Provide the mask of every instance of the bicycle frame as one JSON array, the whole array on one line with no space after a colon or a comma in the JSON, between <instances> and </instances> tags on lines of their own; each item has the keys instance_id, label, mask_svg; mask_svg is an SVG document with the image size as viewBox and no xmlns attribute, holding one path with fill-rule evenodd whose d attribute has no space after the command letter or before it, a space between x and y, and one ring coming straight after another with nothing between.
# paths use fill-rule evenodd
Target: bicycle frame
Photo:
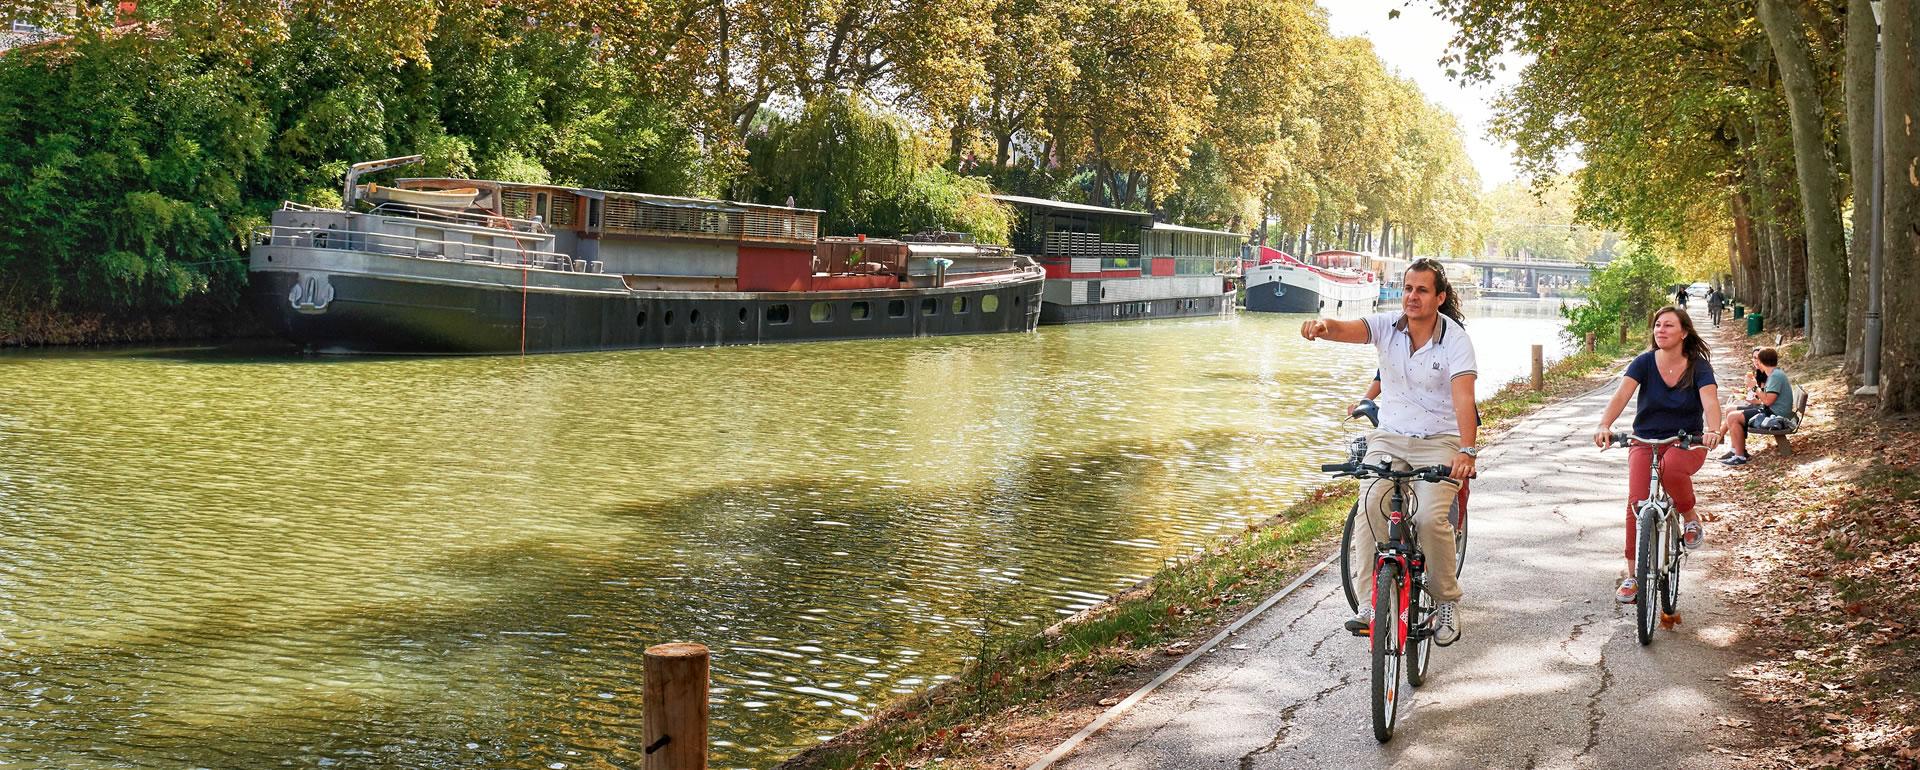
<instances>
[{"instance_id":1,"label":"bicycle frame","mask_svg":"<svg viewBox=\"0 0 1920 770\"><path fill-rule=\"evenodd\" d=\"M1413 592L1424 570L1424 557L1411 533L1412 523L1406 513L1406 479L1393 479L1393 488L1389 499L1388 537L1376 544L1374 575L1379 575L1381 567L1390 562L1397 564L1404 579L1400 581L1398 610L1394 632L1397 647L1403 650L1410 636L1425 635L1426 631L1410 629L1409 610ZM1377 586L1370 591L1369 606L1377 602ZM1380 633L1380 629L1370 629L1369 634Z\"/></svg>"}]
</instances>

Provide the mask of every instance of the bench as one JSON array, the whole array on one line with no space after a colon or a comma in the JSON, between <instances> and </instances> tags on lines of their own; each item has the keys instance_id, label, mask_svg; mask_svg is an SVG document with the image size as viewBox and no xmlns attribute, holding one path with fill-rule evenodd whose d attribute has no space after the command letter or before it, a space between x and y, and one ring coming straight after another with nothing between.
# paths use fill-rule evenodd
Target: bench
<instances>
[{"instance_id":1,"label":"bench","mask_svg":"<svg viewBox=\"0 0 1920 770\"><path fill-rule=\"evenodd\" d=\"M1808 397L1806 388L1796 385L1792 387L1793 408L1786 427L1779 429L1765 429L1746 426L1745 430L1751 436L1767 435L1774 437L1776 453L1782 456L1791 456L1792 451L1788 436L1796 432L1804 418Z\"/></svg>"}]
</instances>

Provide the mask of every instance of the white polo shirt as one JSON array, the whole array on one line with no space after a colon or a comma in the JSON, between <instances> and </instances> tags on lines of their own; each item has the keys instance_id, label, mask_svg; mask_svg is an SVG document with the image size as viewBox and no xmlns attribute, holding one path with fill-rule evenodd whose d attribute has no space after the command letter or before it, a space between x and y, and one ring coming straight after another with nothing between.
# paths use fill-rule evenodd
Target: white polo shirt
<instances>
[{"instance_id":1,"label":"white polo shirt","mask_svg":"<svg viewBox=\"0 0 1920 770\"><path fill-rule=\"evenodd\" d=\"M1413 351L1404 313L1390 312L1365 316L1370 338L1378 351L1381 394L1379 401L1380 429L1405 436L1459 435L1460 431L1453 410L1451 392L1453 378L1476 373L1476 358L1471 340L1463 325L1441 314L1435 332L1426 345Z\"/></svg>"}]
</instances>

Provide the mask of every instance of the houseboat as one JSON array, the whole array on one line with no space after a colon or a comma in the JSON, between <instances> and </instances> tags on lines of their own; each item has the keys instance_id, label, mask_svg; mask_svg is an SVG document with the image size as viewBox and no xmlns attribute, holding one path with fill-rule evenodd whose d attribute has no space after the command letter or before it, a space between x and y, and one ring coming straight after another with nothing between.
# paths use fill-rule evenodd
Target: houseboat
<instances>
[{"instance_id":1,"label":"houseboat","mask_svg":"<svg viewBox=\"0 0 1920 770\"><path fill-rule=\"evenodd\" d=\"M1323 252L1303 260L1263 246L1256 264L1246 277L1245 305L1248 311L1283 313L1363 313L1371 310L1380 296L1378 276L1367 267L1366 255L1344 251Z\"/></svg>"},{"instance_id":2,"label":"houseboat","mask_svg":"<svg viewBox=\"0 0 1920 770\"><path fill-rule=\"evenodd\" d=\"M791 341L1032 331L1038 321L1044 273L1031 259L947 233L900 240L819 237L817 210L548 185L442 178L401 179L395 187L356 184L358 176L419 160L413 157L358 164L349 172L340 208L320 208L288 203L255 236L249 267L254 299L276 331L309 349L323 352L480 354L726 345Z\"/></svg>"},{"instance_id":3,"label":"houseboat","mask_svg":"<svg viewBox=\"0 0 1920 770\"><path fill-rule=\"evenodd\" d=\"M1055 324L1222 315L1234 312L1234 282L1243 236L1236 233L1201 229L1157 222L1147 213L1012 195L993 195L994 199L1013 207L1012 241L1016 252L1033 256L1046 272L1040 323Z\"/></svg>"}]
</instances>

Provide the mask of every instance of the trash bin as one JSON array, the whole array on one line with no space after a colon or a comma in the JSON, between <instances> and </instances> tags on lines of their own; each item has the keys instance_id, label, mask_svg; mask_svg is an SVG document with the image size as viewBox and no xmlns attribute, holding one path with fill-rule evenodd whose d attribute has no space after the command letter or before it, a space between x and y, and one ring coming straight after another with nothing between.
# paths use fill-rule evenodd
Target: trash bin
<instances>
[{"instance_id":1,"label":"trash bin","mask_svg":"<svg viewBox=\"0 0 1920 770\"><path fill-rule=\"evenodd\" d=\"M1746 316L1746 332L1748 336L1753 336L1758 335L1761 331L1763 320L1763 314L1754 311Z\"/></svg>"},{"instance_id":2,"label":"trash bin","mask_svg":"<svg viewBox=\"0 0 1920 770\"><path fill-rule=\"evenodd\" d=\"M1732 307L1732 318L1735 320L1741 320L1745 315L1745 307L1741 304L1734 304Z\"/></svg>"}]
</instances>

